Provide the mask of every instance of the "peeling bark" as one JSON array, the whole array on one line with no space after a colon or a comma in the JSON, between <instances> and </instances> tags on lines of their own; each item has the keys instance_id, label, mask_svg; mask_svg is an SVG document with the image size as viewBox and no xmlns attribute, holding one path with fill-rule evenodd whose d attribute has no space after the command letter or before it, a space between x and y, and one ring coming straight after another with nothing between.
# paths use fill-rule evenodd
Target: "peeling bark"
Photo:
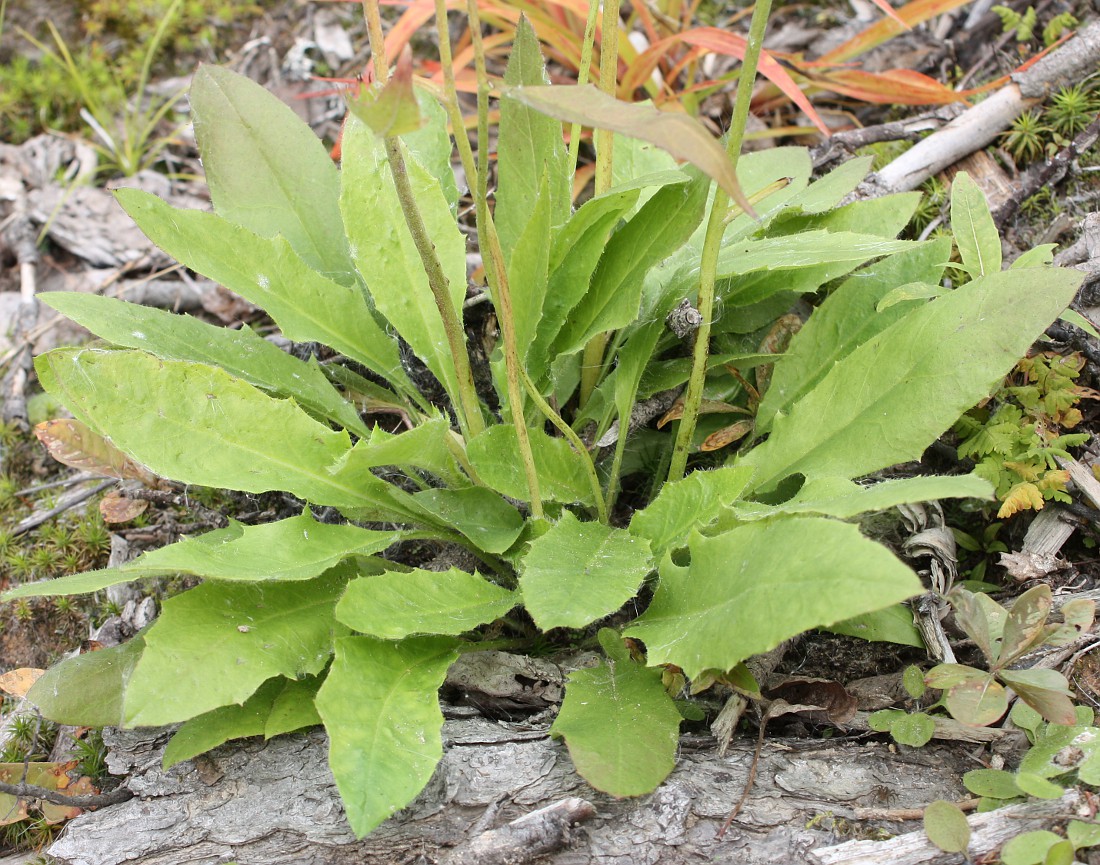
<instances>
[{"instance_id":1,"label":"peeling bark","mask_svg":"<svg viewBox=\"0 0 1100 865\"><path fill-rule=\"evenodd\" d=\"M742 793L752 756L752 744L736 741L723 759L717 756L712 738L684 737L676 770L654 793L637 799L617 800L591 789L574 771L564 744L547 738L545 725L512 724L477 719L445 722L445 754L439 769L418 800L359 842L349 831L327 764L326 738L320 729L268 741L243 740L162 772L159 764L167 733L155 731L106 731L112 773L124 775L135 799L76 818L48 853L67 865L191 865L235 861L243 865L392 865L476 862L462 857L502 825L554 803L583 816L584 805L559 805L571 799L592 803L596 815L584 822L559 825L562 847L542 860L557 865L678 865L702 861L766 865L808 860L809 851L882 829L893 835L914 824L863 821L857 809L871 807L918 808L938 798L957 800L965 795L958 779L969 764L964 753L940 744L901 754L882 744L796 740L767 743L762 754L755 788L724 841L716 840L716 831Z\"/></svg>"}]
</instances>

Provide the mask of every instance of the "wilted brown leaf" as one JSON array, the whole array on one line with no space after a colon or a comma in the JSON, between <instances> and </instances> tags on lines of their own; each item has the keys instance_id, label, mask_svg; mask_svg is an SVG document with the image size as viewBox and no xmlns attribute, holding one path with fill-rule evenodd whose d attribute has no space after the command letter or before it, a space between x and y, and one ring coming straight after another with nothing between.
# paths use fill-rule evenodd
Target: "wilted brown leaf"
<instances>
[{"instance_id":1,"label":"wilted brown leaf","mask_svg":"<svg viewBox=\"0 0 1100 865\"><path fill-rule=\"evenodd\" d=\"M115 478L138 480L150 487L155 487L158 482L157 476L127 456L106 439L79 421L63 418L46 421L37 425L34 430L35 434L46 447L52 457L63 464L89 472Z\"/></svg>"}]
</instances>

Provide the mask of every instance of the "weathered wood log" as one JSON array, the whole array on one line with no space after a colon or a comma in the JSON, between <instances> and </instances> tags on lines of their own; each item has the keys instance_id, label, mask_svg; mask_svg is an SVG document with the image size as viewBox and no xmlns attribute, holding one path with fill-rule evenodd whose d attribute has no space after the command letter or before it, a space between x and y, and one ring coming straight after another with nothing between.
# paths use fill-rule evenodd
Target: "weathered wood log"
<instances>
[{"instance_id":1,"label":"weathered wood log","mask_svg":"<svg viewBox=\"0 0 1100 865\"><path fill-rule=\"evenodd\" d=\"M164 771L159 767L167 734L159 731L108 731L109 766L137 796L130 801L77 817L48 853L66 865L194 865L234 861L244 865L363 865L459 861L480 836L537 809L570 799L583 817L585 801L596 809L593 817L561 834L570 844L540 860L561 865L606 865L660 861L664 865L704 861L768 865L810 860L809 851L852 838L919 828L913 824L861 821L857 809L867 807L918 808L936 799L959 800L966 794L958 780L970 763L961 750L939 745L899 753L886 745L854 741L794 740L767 743L762 754L755 789L724 840L715 839L718 828L741 795L753 753L749 742L735 742L725 757L718 758L711 738L684 737L676 771L651 795L622 801L594 791L575 773L563 743L548 739L545 726L474 719L445 722L445 757L432 780L416 802L360 841L349 830L327 765L326 738L320 729L268 741L244 740Z\"/></svg>"}]
</instances>

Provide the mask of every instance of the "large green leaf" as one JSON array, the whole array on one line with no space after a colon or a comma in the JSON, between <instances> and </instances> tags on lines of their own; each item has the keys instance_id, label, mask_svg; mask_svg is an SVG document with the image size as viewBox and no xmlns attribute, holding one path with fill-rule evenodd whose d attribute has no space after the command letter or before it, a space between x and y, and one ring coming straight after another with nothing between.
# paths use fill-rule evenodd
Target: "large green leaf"
<instances>
[{"instance_id":1,"label":"large green leaf","mask_svg":"<svg viewBox=\"0 0 1100 865\"><path fill-rule=\"evenodd\" d=\"M376 426L368 436L357 442L343 459L332 469L334 476L353 484L364 480L370 469L391 465L411 466L431 472L450 485L459 486L470 483L462 473L452 451L461 449L458 440L453 436L449 421L441 415L435 415L418 423L413 429L394 434Z\"/></svg>"},{"instance_id":2,"label":"large green leaf","mask_svg":"<svg viewBox=\"0 0 1100 865\"><path fill-rule=\"evenodd\" d=\"M562 327L566 325L569 311L578 303L587 291L593 274L604 251L610 231L620 218L632 207L640 192L639 188L614 190L585 202L555 234L548 264L548 285L534 343L527 351L528 373L535 382L543 381L555 356L549 349Z\"/></svg>"},{"instance_id":3,"label":"large green leaf","mask_svg":"<svg viewBox=\"0 0 1100 865\"><path fill-rule=\"evenodd\" d=\"M469 539L478 549L488 553L503 553L513 545L523 531L524 521L518 510L496 493L482 487L471 487L463 489L429 489L413 495L416 505L437 519L439 523L453 528Z\"/></svg>"},{"instance_id":4,"label":"large green leaf","mask_svg":"<svg viewBox=\"0 0 1100 865\"><path fill-rule=\"evenodd\" d=\"M360 288L344 286L318 273L298 254L283 236L263 237L220 216L195 210L176 209L151 194L132 189L116 190L116 198L143 231L157 245L185 265L205 275L265 309L288 339L305 342L317 341L333 347L397 385L413 390L402 369L396 344L373 319Z\"/></svg>"},{"instance_id":5,"label":"large green leaf","mask_svg":"<svg viewBox=\"0 0 1100 865\"><path fill-rule=\"evenodd\" d=\"M742 460L757 469L753 487L766 491L791 474L856 477L896 463L915 459L966 410L987 395L992 384L1008 371L1042 331L1071 300L1083 276L1075 271L1029 269L997 273L974 281L915 310L838 361L819 383L774 422L771 437Z\"/></svg>"},{"instance_id":6,"label":"large green leaf","mask_svg":"<svg viewBox=\"0 0 1100 865\"><path fill-rule=\"evenodd\" d=\"M266 738L272 737L318 725L322 722L314 704L315 697L324 679L318 676L309 676L298 680L283 680L284 687L275 697L263 732Z\"/></svg>"},{"instance_id":7,"label":"large green leaf","mask_svg":"<svg viewBox=\"0 0 1100 865\"><path fill-rule=\"evenodd\" d=\"M1001 270L1002 260L1001 240L982 191L966 172L959 172L952 181L951 194L951 226L964 268L975 278L996 273Z\"/></svg>"},{"instance_id":8,"label":"large green leaf","mask_svg":"<svg viewBox=\"0 0 1100 865\"><path fill-rule=\"evenodd\" d=\"M42 300L102 338L117 345L147 351L163 359L200 362L221 367L231 374L275 395L294 398L313 413L334 421L362 437L370 432L353 406L339 394L315 362L306 363L286 353L245 326L238 330L210 325L196 318L83 292L50 292L42 295Z\"/></svg>"},{"instance_id":9,"label":"large green leaf","mask_svg":"<svg viewBox=\"0 0 1100 865\"><path fill-rule=\"evenodd\" d=\"M791 514L813 514L846 519L864 513L884 510L900 505L949 498L966 498L993 499L993 487L988 481L974 474L959 476L923 476L893 479L867 485L858 484L846 478L813 478L807 481L794 496L777 506L751 501L734 502L730 508L731 526L738 521L762 519L782 513ZM726 527L723 520L719 520L718 528Z\"/></svg>"},{"instance_id":10,"label":"large green leaf","mask_svg":"<svg viewBox=\"0 0 1100 865\"><path fill-rule=\"evenodd\" d=\"M646 643L649 664L674 663L692 679L707 668L727 670L749 657L776 647L781 641L812 628L826 626L896 603L923 591L917 576L883 547L862 536L857 527L824 518L782 517L741 526L710 539L693 532L689 540L690 563L681 567L666 557L660 568L660 582L650 607L625 633Z\"/></svg>"},{"instance_id":11,"label":"large green leaf","mask_svg":"<svg viewBox=\"0 0 1100 865\"><path fill-rule=\"evenodd\" d=\"M275 677L261 685L258 690L241 705L223 706L188 720L174 734L163 752L162 765L166 769L178 763L208 751L232 739L263 735L275 699L283 690L287 680L280 677Z\"/></svg>"},{"instance_id":12,"label":"large green leaf","mask_svg":"<svg viewBox=\"0 0 1100 865\"><path fill-rule=\"evenodd\" d=\"M508 271L509 288L511 296L512 315L519 362L524 363L537 331L547 293L551 234L549 185L545 174L524 229L516 241L515 253L510 260ZM496 387L501 395L507 395L507 385L501 380Z\"/></svg>"},{"instance_id":13,"label":"large green leaf","mask_svg":"<svg viewBox=\"0 0 1100 865\"><path fill-rule=\"evenodd\" d=\"M225 68L205 64L195 72L190 93L190 105L206 179L216 211L225 218L269 239L281 234L313 269L347 282L354 278L338 206L339 182L337 170L320 140L290 107L255 82Z\"/></svg>"},{"instance_id":14,"label":"large green leaf","mask_svg":"<svg viewBox=\"0 0 1100 865\"><path fill-rule=\"evenodd\" d=\"M59 349L37 358L36 367L42 384L86 424L109 435L114 445L160 475L186 483L254 492L285 490L312 502L336 506L371 505L369 492L338 481L327 470L352 447L347 432L336 432L314 420L290 400L278 400L216 367L193 363L161 360L144 352Z\"/></svg>"},{"instance_id":15,"label":"large green leaf","mask_svg":"<svg viewBox=\"0 0 1100 865\"><path fill-rule=\"evenodd\" d=\"M269 523L250 526L234 523L228 527L152 550L121 566L69 575L48 581L18 585L9 591L11 597L46 597L89 593L114 585L142 578L186 574L212 579L246 582L313 579L352 555L368 556L382 551L402 537L398 532L374 531L347 524L319 523L307 512L299 516Z\"/></svg>"},{"instance_id":16,"label":"large green leaf","mask_svg":"<svg viewBox=\"0 0 1100 865\"><path fill-rule=\"evenodd\" d=\"M562 223L569 214L571 200L568 170L561 123L515 100L506 98L501 101L500 112L494 218L506 264L513 262L513 251L524 233L531 234L531 222L540 193L540 182L547 182L542 205L546 228ZM538 38L525 16L521 16L515 31L504 79L506 86L550 84L540 51ZM550 236L544 237L544 251Z\"/></svg>"},{"instance_id":17,"label":"large green leaf","mask_svg":"<svg viewBox=\"0 0 1100 865\"><path fill-rule=\"evenodd\" d=\"M183 721L225 705L244 703L265 680L280 675L290 678L319 673L329 661L335 639L348 631L334 619L334 608L346 585L346 574L336 571L311 581L252 584L208 582L165 601L159 618L145 634L146 647L131 676L125 695L126 726L156 726Z\"/></svg>"},{"instance_id":18,"label":"large green leaf","mask_svg":"<svg viewBox=\"0 0 1100 865\"><path fill-rule=\"evenodd\" d=\"M770 385L759 406L756 417L757 433L767 432L777 413L785 411L820 381L840 359L913 309L909 304L895 304L879 312L876 308L879 301L897 286L912 282L937 284L950 254L950 240L941 238L893 255L869 266L841 284L810 317L806 324L794 337L785 355L776 363Z\"/></svg>"},{"instance_id":19,"label":"large green leaf","mask_svg":"<svg viewBox=\"0 0 1100 865\"><path fill-rule=\"evenodd\" d=\"M544 499L566 503L578 502L593 505L593 493L583 459L565 439L551 437L538 428L529 428L528 433L540 482L540 493ZM470 441L467 448L468 457L481 478L488 486L505 495L526 502L530 495L523 470L515 430L511 424L498 424L490 427Z\"/></svg>"},{"instance_id":20,"label":"large green leaf","mask_svg":"<svg viewBox=\"0 0 1100 865\"><path fill-rule=\"evenodd\" d=\"M593 522L581 522L567 510L555 525L533 542L523 560L523 571L519 580L525 607L542 631L557 627L580 628L615 611L636 594L647 574L652 570L653 562L648 541L624 530Z\"/></svg>"},{"instance_id":21,"label":"large green leaf","mask_svg":"<svg viewBox=\"0 0 1100 865\"><path fill-rule=\"evenodd\" d=\"M437 694L449 667L457 657L454 639L439 637L417 637L397 643L366 637L345 637L336 642L336 659L315 701L330 738L329 762L352 829L360 838L412 801L428 782L442 754L441 730L443 722Z\"/></svg>"},{"instance_id":22,"label":"large green leaf","mask_svg":"<svg viewBox=\"0 0 1100 865\"><path fill-rule=\"evenodd\" d=\"M887 240L872 234L816 230L794 235L743 240L723 246L718 263L718 277L722 278L762 270L793 270L836 262L863 262L875 257L887 255L911 248L915 245L913 241ZM740 292L730 292L739 302L760 299L755 297L743 299Z\"/></svg>"},{"instance_id":23,"label":"large green leaf","mask_svg":"<svg viewBox=\"0 0 1100 865\"><path fill-rule=\"evenodd\" d=\"M340 202L354 262L367 285L375 305L442 384L453 402L458 403L457 379L447 337L422 262L404 216L382 142L362 123L350 115L344 127L342 185ZM460 319L461 305L466 293L466 245L439 182L409 154L404 159L410 185L448 285L446 297Z\"/></svg>"},{"instance_id":24,"label":"large green leaf","mask_svg":"<svg viewBox=\"0 0 1100 865\"><path fill-rule=\"evenodd\" d=\"M746 212L753 212L741 188L733 164L722 145L698 120L683 112L662 111L649 104L624 102L598 89L593 84L581 85L533 86L512 87L505 92L507 96L561 120L609 130L654 143L674 157L689 162L706 176L719 184L730 198Z\"/></svg>"},{"instance_id":25,"label":"large green leaf","mask_svg":"<svg viewBox=\"0 0 1100 865\"><path fill-rule=\"evenodd\" d=\"M417 569L407 573L390 572L351 581L336 609L337 618L352 629L377 638L396 640L419 634L459 635L503 616L519 602L515 593L489 582L481 576L453 568L442 573Z\"/></svg>"},{"instance_id":26,"label":"large green leaf","mask_svg":"<svg viewBox=\"0 0 1100 865\"><path fill-rule=\"evenodd\" d=\"M680 715L661 683L661 671L634 662L618 633L604 628L598 636L607 656L606 662L595 668L579 670L569 675L563 705L551 729L551 735L564 737L576 770L595 788L615 796L636 796L651 792L674 768L679 738Z\"/></svg>"},{"instance_id":27,"label":"large green leaf","mask_svg":"<svg viewBox=\"0 0 1100 865\"><path fill-rule=\"evenodd\" d=\"M629 526L630 533L648 540L654 556L659 556L666 551L686 544L688 535L692 529L701 530L716 519L723 510L736 500L750 480L752 470L739 466L728 466L711 471L697 471L679 480L664 484L658 494L645 508L634 513Z\"/></svg>"},{"instance_id":28,"label":"large green leaf","mask_svg":"<svg viewBox=\"0 0 1100 865\"><path fill-rule=\"evenodd\" d=\"M589 289L572 310L557 338L553 351L557 354L566 354L581 349L593 335L629 325L637 319L641 303L643 280L648 270L680 248L691 235L702 218L708 187L703 179L697 177L686 184L663 187L620 229L611 236L594 274Z\"/></svg>"},{"instance_id":29,"label":"large green leaf","mask_svg":"<svg viewBox=\"0 0 1100 865\"><path fill-rule=\"evenodd\" d=\"M123 695L135 666L140 658L145 646L143 635L138 635L123 644L77 655L63 660L45 671L28 692L27 700L39 709L44 717L57 723L74 726L120 726L124 723L123 706Z\"/></svg>"}]
</instances>

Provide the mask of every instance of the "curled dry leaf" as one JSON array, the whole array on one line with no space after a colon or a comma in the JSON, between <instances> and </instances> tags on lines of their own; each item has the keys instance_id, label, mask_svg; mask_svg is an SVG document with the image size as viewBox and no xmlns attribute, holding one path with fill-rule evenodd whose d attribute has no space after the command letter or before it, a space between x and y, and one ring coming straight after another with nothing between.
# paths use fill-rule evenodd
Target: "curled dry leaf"
<instances>
[{"instance_id":1,"label":"curled dry leaf","mask_svg":"<svg viewBox=\"0 0 1100 865\"><path fill-rule=\"evenodd\" d=\"M150 487L157 487L159 478L123 453L108 440L77 420L61 418L39 423L34 430L35 434L46 447L52 457L63 464L92 473L120 479L138 480Z\"/></svg>"},{"instance_id":2,"label":"curled dry leaf","mask_svg":"<svg viewBox=\"0 0 1100 865\"><path fill-rule=\"evenodd\" d=\"M767 712L769 717L793 713L813 716L822 716L830 722L841 724L851 720L858 710L858 700L839 683L833 680L805 678L786 680L765 693L773 701Z\"/></svg>"},{"instance_id":3,"label":"curled dry leaf","mask_svg":"<svg viewBox=\"0 0 1100 865\"><path fill-rule=\"evenodd\" d=\"M112 492L103 497L99 504L99 510L105 522L109 524L125 523L135 518L144 512L148 506L148 501L140 499L134 499L128 498L116 492Z\"/></svg>"},{"instance_id":4,"label":"curled dry leaf","mask_svg":"<svg viewBox=\"0 0 1100 865\"><path fill-rule=\"evenodd\" d=\"M700 122L686 114L670 111L662 111L650 105L620 101L590 85L553 85L549 86L519 86L506 89L504 95L559 120L609 130L652 143L677 159L689 162L715 181L742 210L755 218L755 211L739 185L732 161L720 143Z\"/></svg>"}]
</instances>

